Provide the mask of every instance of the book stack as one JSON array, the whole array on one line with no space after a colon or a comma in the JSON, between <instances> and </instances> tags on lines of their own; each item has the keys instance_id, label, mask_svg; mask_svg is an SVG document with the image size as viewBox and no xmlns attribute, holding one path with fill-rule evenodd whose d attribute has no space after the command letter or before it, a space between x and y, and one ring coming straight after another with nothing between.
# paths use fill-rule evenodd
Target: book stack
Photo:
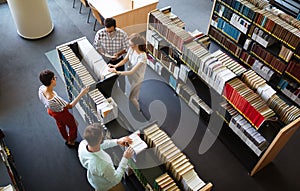
<instances>
[{"instance_id":1,"label":"book stack","mask_svg":"<svg viewBox=\"0 0 300 191\"><path fill-rule=\"evenodd\" d=\"M235 43L231 41L228 37L224 35L219 31L216 29L212 27L210 27L209 32L209 36L213 39L219 44L229 51L231 53L238 58L239 58L240 55L242 51L242 47L239 46Z\"/></svg>"},{"instance_id":2,"label":"book stack","mask_svg":"<svg viewBox=\"0 0 300 191\"><path fill-rule=\"evenodd\" d=\"M194 167L189 161L185 154L181 152L179 148L175 145L168 135L163 131L155 124L145 129L144 130L144 134L145 140L149 146L154 148L156 154L160 160L160 161L164 163L167 171L169 172L176 182L180 182L181 187L185 190L197 190L201 189L205 185L204 181L200 178L194 170Z\"/></svg>"},{"instance_id":3,"label":"book stack","mask_svg":"<svg viewBox=\"0 0 300 191\"><path fill-rule=\"evenodd\" d=\"M247 120L234 109L231 105L226 102L223 102L219 105L226 110L225 115L224 117L229 124L229 126L255 153L259 156L267 147L269 143L267 141Z\"/></svg>"},{"instance_id":4,"label":"book stack","mask_svg":"<svg viewBox=\"0 0 300 191\"><path fill-rule=\"evenodd\" d=\"M166 15L160 11L156 10L151 12L149 16L149 20L150 26L151 26L156 30L157 30L159 34L163 36L177 48L181 51L182 49L183 44L189 42L193 40L193 38L188 32L183 29L179 27Z\"/></svg>"},{"instance_id":5,"label":"book stack","mask_svg":"<svg viewBox=\"0 0 300 191\"><path fill-rule=\"evenodd\" d=\"M258 44L254 43L253 44L251 48L251 52L262 61L268 65L269 65L275 69L278 73L282 74L286 67L286 64L266 50Z\"/></svg>"},{"instance_id":6,"label":"book stack","mask_svg":"<svg viewBox=\"0 0 300 191\"><path fill-rule=\"evenodd\" d=\"M214 56L221 62L230 70L238 76L245 72L246 70L247 69L240 64L231 58L224 52L220 50L218 50L211 54Z\"/></svg>"},{"instance_id":7,"label":"book stack","mask_svg":"<svg viewBox=\"0 0 300 191\"><path fill-rule=\"evenodd\" d=\"M180 190L176 184L176 182L166 173L160 176L155 179L154 188L154 190L159 191L180 191Z\"/></svg>"},{"instance_id":8,"label":"book stack","mask_svg":"<svg viewBox=\"0 0 300 191\"><path fill-rule=\"evenodd\" d=\"M223 95L240 113L244 115L245 119L246 117L250 123L257 129L262 125L265 120L274 116L275 116L275 112L266 105L266 104L261 97L252 90L244 83L239 79L235 78L225 84Z\"/></svg>"}]
</instances>

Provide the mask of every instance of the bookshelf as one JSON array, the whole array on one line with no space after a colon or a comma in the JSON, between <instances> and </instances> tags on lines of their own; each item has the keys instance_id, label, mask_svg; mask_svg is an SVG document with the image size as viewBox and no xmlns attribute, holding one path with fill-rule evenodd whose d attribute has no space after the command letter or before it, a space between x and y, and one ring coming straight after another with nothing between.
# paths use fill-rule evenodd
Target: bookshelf
<instances>
[{"instance_id":1,"label":"bookshelf","mask_svg":"<svg viewBox=\"0 0 300 191\"><path fill-rule=\"evenodd\" d=\"M240 160L252 176L272 161L284 146L292 135L298 128L300 124L299 113L299 90L300 84L299 75L300 61L299 56L300 46L299 44L300 40L299 21L276 8L270 5L268 1L244 0L240 1L234 0L216 0L214 3L209 26L207 32L209 37L225 51L247 69L238 75L233 79L226 81L224 90L222 95L224 99L220 104L220 108L213 117L214 119L223 120L224 123L219 137ZM211 54L218 57L226 57L224 54L217 51ZM234 146L237 142L243 149ZM260 121L259 116L263 117ZM258 111L258 114L252 114Z\"/></svg>"},{"instance_id":2,"label":"bookshelf","mask_svg":"<svg viewBox=\"0 0 300 191\"><path fill-rule=\"evenodd\" d=\"M24 189L21 177L18 173L14 161L13 156L10 151L10 150L6 144L4 138L5 136L2 130L0 128L0 156L1 160L0 165L0 173L1 185L4 190L7 190L23 191L26 189Z\"/></svg>"},{"instance_id":3,"label":"bookshelf","mask_svg":"<svg viewBox=\"0 0 300 191\"><path fill-rule=\"evenodd\" d=\"M146 35L148 55L148 65L161 76L174 90L190 107L193 111L201 116L204 121L208 122L209 118L212 113L212 109L201 99L188 81L189 75L193 73L197 73L196 69L190 66L184 58L185 43L192 42L202 47L206 50L209 45L208 37L201 32L197 31L191 32L184 30L185 25L183 21L171 12L171 7L167 7L162 9L152 11L149 15ZM166 25L163 23L167 21L173 24ZM158 20L162 17L160 21Z\"/></svg>"}]
</instances>

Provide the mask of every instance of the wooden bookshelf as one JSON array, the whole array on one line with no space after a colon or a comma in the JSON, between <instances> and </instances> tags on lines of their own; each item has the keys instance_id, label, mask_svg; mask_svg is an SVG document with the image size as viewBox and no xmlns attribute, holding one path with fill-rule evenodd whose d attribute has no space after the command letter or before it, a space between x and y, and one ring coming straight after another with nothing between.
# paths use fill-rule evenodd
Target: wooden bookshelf
<instances>
[{"instance_id":1,"label":"wooden bookshelf","mask_svg":"<svg viewBox=\"0 0 300 191\"><path fill-rule=\"evenodd\" d=\"M300 79L297 73L300 63L298 54L300 47L299 43L300 39L297 29L282 18L274 15L267 10L262 8L268 6L267 2L259 7L254 6L251 2L246 0L243 1L215 0L213 7L207 33L211 38L215 42L247 68L253 68L254 65L248 63L250 57L254 63L260 62L263 70L264 66L269 71L273 71L272 77L276 78L273 85L270 80L266 80L267 84L271 83L271 87L274 87L277 92L274 94L286 95L281 97L285 98L287 107L292 107L294 103L298 103L297 95L292 94L297 93L300 86ZM227 146L241 161L252 176L269 164L277 155L284 146L295 131L299 128L300 117L287 124L282 122L281 120L269 122L269 121L264 122L258 130L262 135L272 134L272 137L267 137L269 144L267 148L261 155L257 156L253 155L249 149L249 152L244 152L234 147L229 139L233 136L238 136L235 131L228 134L229 130L220 137ZM240 39L230 41L234 44L228 44L226 38L228 34L224 34L223 29L215 29L224 26L219 21L220 18L235 27L231 21L234 12L249 22L247 33L241 33ZM281 55L268 45L275 42L280 48ZM229 48L233 46L242 48L242 54L237 54ZM251 121L246 116L229 101L229 102L247 121ZM224 126L228 126L229 121L225 120L225 116L218 114L219 118L224 121ZM287 122L288 117L282 117L278 110L275 115ZM290 58L284 56L284 51L290 52ZM247 9L255 14L248 18L249 11L244 11ZM255 42L261 50L254 50ZM262 39L267 40L267 44L259 42ZM277 126L273 129L265 126ZM277 64L275 65L272 59L276 59ZM241 141L240 144L247 144ZM244 56L247 56L247 61ZM269 62L266 55L268 55ZM246 47L246 41L248 44Z\"/></svg>"}]
</instances>

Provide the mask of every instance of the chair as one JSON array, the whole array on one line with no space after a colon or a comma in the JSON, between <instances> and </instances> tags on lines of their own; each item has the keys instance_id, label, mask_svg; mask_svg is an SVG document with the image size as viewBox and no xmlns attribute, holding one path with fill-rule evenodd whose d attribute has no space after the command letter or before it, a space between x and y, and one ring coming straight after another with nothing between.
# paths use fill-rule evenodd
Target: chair
<instances>
[{"instance_id":1,"label":"chair","mask_svg":"<svg viewBox=\"0 0 300 191\"><path fill-rule=\"evenodd\" d=\"M97 21L102 25L104 25L104 18L98 11L94 6L89 3L88 3L91 9L93 15L95 19L93 30L94 32L95 30L95 29Z\"/></svg>"},{"instance_id":2,"label":"chair","mask_svg":"<svg viewBox=\"0 0 300 191\"><path fill-rule=\"evenodd\" d=\"M75 8L75 0L73 0L73 8Z\"/></svg>"},{"instance_id":3,"label":"chair","mask_svg":"<svg viewBox=\"0 0 300 191\"><path fill-rule=\"evenodd\" d=\"M80 15L81 13L82 5L83 5L88 8L89 6L89 4L87 0L80 0L81 4L79 11ZM90 8L88 16L87 23L89 23L90 13L91 15L91 10Z\"/></svg>"}]
</instances>

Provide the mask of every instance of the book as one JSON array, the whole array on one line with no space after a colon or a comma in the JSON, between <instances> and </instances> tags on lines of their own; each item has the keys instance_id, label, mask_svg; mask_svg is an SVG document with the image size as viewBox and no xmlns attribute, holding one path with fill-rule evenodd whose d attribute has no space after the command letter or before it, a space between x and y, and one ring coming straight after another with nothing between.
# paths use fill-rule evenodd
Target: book
<instances>
[{"instance_id":1,"label":"book","mask_svg":"<svg viewBox=\"0 0 300 191\"><path fill-rule=\"evenodd\" d=\"M132 141L133 142L127 145L131 147L132 147L134 152L134 154L132 158L136 163L136 156L141 152L147 148L148 148L148 146L140 137L140 131L137 131L128 136Z\"/></svg>"}]
</instances>

